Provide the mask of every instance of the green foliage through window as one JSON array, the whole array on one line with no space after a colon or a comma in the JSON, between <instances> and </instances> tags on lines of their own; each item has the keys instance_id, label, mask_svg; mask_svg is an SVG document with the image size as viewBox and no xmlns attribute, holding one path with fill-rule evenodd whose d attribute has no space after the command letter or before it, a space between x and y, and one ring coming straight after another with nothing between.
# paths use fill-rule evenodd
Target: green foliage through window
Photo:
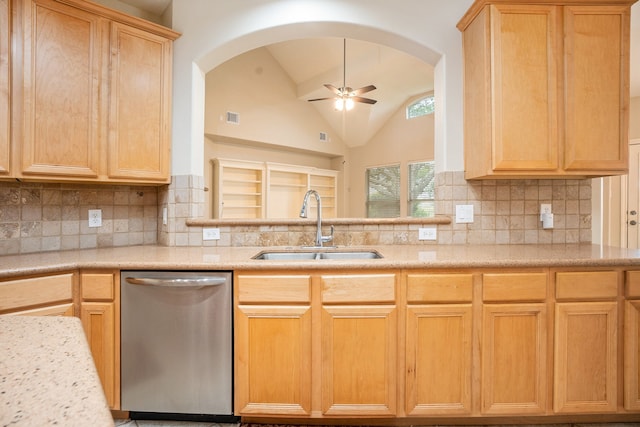
<instances>
[{"instance_id":1,"label":"green foliage through window","mask_svg":"<svg viewBox=\"0 0 640 427\"><path fill-rule=\"evenodd\" d=\"M400 216L400 165L367 168L366 173L367 197L367 218L387 218Z\"/></svg>"},{"instance_id":2,"label":"green foliage through window","mask_svg":"<svg viewBox=\"0 0 640 427\"><path fill-rule=\"evenodd\" d=\"M408 172L409 178L408 205L408 216L415 217L431 217L435 215L435 165L433 161L428 162L422 162L409 164Z\"/></svg>"},{"instance_id":3,"label":"green foliage through window","mask_svg":"<svg viewBox=\"0 0 640 427\"><path fill-rule=\"evenodd\" d=\"M366 170L366 182L367 190L366 213L368 218L392 218L401 216L401 199L407 204L407 216L414 217L430 217L435 215L435 165L433 161L412 163L408 165L407 174L408 191L406 196L401 194L401 170L400 165L392 165L368 168Z\"/></svg>"},{"instance_id":4,"label":"green foliage through window","mask_svg":"<svg viewBox=\"0 0 640 427\"><path fill-rule=\"evenodd\" d=\"M429 95L413 103L407 107L407 119L414 118L434 113L435 108L435 100L433 95Z\"/></svg>"}]
</instances>

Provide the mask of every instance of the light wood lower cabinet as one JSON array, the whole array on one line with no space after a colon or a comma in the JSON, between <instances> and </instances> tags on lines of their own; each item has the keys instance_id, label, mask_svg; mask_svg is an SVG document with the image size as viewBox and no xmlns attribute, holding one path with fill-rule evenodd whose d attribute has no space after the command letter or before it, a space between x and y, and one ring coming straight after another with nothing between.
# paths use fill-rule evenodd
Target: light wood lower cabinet
<instances>
[{"instance_id":1,"label":"light wood lower cabinet","mask_svg":"<svg viewBox=\"0 0 640 427\"><path fill-rule=\"evenodd\" d=\"M78 281L74 272L55 274L56 275L16 278L0 282L0 314L25 315L38 315L56 316L60 315L71 316L75 315L73 302L74 284Z\"/></svg>"},{"instance_id":2,"label":"light wood lower cabinet","mask_svg":"<svg viewBox=\"0 0 640 427\"><path fill-rule=\"evenodd\" d=\"M120 344L119 275L115 272L82 272L80 276L80 287L81 293L80 316L97 371L103 386L107 401L111 409L120 409Z\"/></svg>"},{"instance_id":3,"label":"light wood lower cabinet","mask_svg":"<svg viewBox=\"0 0 640 427\"><path fill-rule=\"evenodd\" d=\"M556 272L556 279L555 338L554 351L554 411L561 413L615 412L617 408L618 322L618 303L616 299L618 295L619 273L615 271L597 272Z\"/></svg>"},{"instance_id":4,"label":"light wood lower cabinet","mask_svg":"<svg viewBox=\"0 0 640 427\"><path fill-rule=\"evenodd\" d=\"M640 411L640 271L626 271L625 295L626 297L624 311L624 408L629 411Z\"/></svg>"},{"instance_id":5,"label":"light wood lower cabinet","mask_svg":"<svg viewBox=\"0 0 640 427\"><path fill-rule=\"evenodd\" d=\"M396 274L341 274L341 275L320 275L322 314L320 333L322 340L321 354L322 408L323 415L338 416L392 416L396 414L397 374L397 353L398 349L397 334Z\"/></svg>"},{"instance_id":6,"label":"light wood lower cabinet","mask_svg":"<svg viewBox=\"0 0 640 427\"><path fill-rule=\"evenodd\" d=\"M310 273L292 274L249 272L235 272L235 402L236 414L244 416L325 417L344 416L351 417L392 416L396 414L397 376L397 309L395 303L397 282L395 274L332 274Z\"/></svg>"},{"instance_id":7,"label":"light wood lower cabinet","mask_svg":"<svg viewBox=\"0 0 640 427\"><path fill-rule=\"evenodd\" d=\"M574 270L555 268L501 269L480 269L456 271L400 270L314 270L298 272L266 271L235 272L236 414L246 417L354 419L407 418L416 423L427 419L468 420L526 417L539 421L550 415L565 421L596 414L605 421L610 413L617 420L630 420L640 412L640 270L625 272L622 267L604 271L594 269Z\"/></svg>"},{"instance_id":8,"label":"light wood lower cabinet","mask_svg":"<svg viewBox=\"0 0 640 427\"><path fill-rule=\"evenodd\" d=\"M405 411L408 416L426 416L452 414L471 414L472 408L471 388L472 380L472 318L473 274L428 274L412 273L407 276L406 344L406 396Z\"/></svg>"},{"instance_id":9,"label":"light wood lower cabinet","mask_svg":"<svg viewBox=\"0 0 640 427\"><path fill-rule=\"evenodd\" d=\"M236 412L243 415L309 416L311 411L311 368L312 361L311 340L311 275L261 274L239 274L235 280L235 404Z\"/></svg>"},{"instance_id":10,"label":"light wood lower cabinet","mask_svg":"<svg viewBox=\"0 0 640 427\"><path fill-rule=\"evenodd\" d=\"M547 408L547 343L548 339L546 298L547 292L547 272L537 272L527 273L483 274L482 336L481 367L481 410L483 414L544 414Z\"/></svg>"}]
</instances>

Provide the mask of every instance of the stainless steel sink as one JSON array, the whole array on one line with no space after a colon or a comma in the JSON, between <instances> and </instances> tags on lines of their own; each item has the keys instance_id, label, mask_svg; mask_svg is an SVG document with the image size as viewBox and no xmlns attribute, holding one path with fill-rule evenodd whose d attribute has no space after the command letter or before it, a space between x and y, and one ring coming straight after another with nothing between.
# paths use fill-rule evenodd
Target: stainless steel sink
<instances>
[{"instance_id":1,"label":"stainless steel sink","mask_svg":"<svg viewBox=\"0 0 640 427\"><path fill-rule=\"evenodd\" d=\"M341 260L364 259L378 259L383 258L381 254L374 250L351 251L345 250L338 251L328 250L311 250L273 251L265 250L255 255L252 259L263 260L295 261L304 260Z\"/></svg>"}]
</instances>

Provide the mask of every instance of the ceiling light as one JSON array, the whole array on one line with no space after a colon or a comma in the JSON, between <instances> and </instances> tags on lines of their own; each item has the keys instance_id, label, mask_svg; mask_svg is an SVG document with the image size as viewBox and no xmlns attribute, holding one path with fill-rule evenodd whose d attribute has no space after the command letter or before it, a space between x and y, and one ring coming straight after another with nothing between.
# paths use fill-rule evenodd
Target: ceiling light
<instances>
[{"instance_id":1,"label":"ceiling light","mask_svg":"<svg viewBox=\"0 0 640 427\"><path fill-rule=\"evenodd\" d=\"M349 97L342 97L344 98L339 98L335 100L334 106L335 110L339 111L343 111L344 110L349 111L353 109L354 107L354 100Z\"/></svg>"}]
</instances>

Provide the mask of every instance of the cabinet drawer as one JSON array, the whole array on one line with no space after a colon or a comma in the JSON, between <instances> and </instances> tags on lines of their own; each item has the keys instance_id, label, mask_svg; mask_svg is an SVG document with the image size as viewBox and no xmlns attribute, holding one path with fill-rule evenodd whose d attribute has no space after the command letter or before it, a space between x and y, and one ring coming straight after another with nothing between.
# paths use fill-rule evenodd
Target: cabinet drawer
<instances>
[{"instance_id":1,"label":"cabinet drawer","mask_svg":"<svg viewBox=\"0 0 640 427\"><path fill-rule=\"evenodd\" d=\"M74 316L74 310L73 303L70 302L57 305L53 305L49 306L6 313L6 315L35 316Z\"/></svg>"},{"instance_id":2,"label":"cabinet drawer","mask_svg":"<svg viewBox=\"0 0 640 427\"><path fill-rule=\"evenodd\" d=\"M237 277L238 283L238 295L239 303L273 303L277 302L300 303L309 303L311 292L311 279L309 275L298 275L294 276L288 275L241 275Z\"/></svg>"},{"instance_id":3,"label":"cabinet drawer","mask_svg":"<svg viewBox=\"0 0 640 427\"><path fill-rule=\"evenodd\" d=\"M590 272L556 272L556 298L559 300L591 300L616 299L618 292L618 273L614 271L594 271Z\"/></svg>"},{"instance_id":4,"label":"cabinet drawer","mask_svg":"<svg viewBox=\"0 0 640 427\"><path fill-rule=\"evenodd\" d=\"M47 304L72 300L73 278L73 273L51 276L19 279L0 282L0 311L32 306Z\"/></svg>"},{"instance_id":5,"label":"cabinet drawer","mask_svg":"<svg viewBox=\"0 0 640 427\"><path fill-rule=\"evenodd\" d=\"M112 300L115 298L114 287L114 274L90 274L82 274L81 279L81 284L82 300Z\"/></svg>"},{"instance_id":6,"label":"cabinet drawer","mask_svg":"<svg viewBox=\"0 0 640 427\"><path fill-rule=\"evenodd\" d=\"M547 294L547 273L507 273L505 274L483 274L483 301L545 301Z\"/></svg>"},{"instance_id":7,"label":"cabinet drawer","mask_svg":"<svg viewBox=\"0 0 640 427\"><path fill-rule=\"evenodd\" d=\"M472 302L473 286L473 276L470 274L411 274L407 276L407 300L410 303L467 302Z\"/></svg>"},{"instance_id":8,"label":"cabinet drawer","mask_svg":"<svg viewBox=\"0 0 640 427\"><path fill-rule=\"evenodd\" d=\"M640 270L638 271L627 271L626 274L625 293L628 298L640 298Z\"/></svg>"},{"instance_id":9,"label":"cabinet drawer","mask_svg":"<svg viewBox=\"0 0 640 427\"><path fill-rule=\"evenodd\" d=\"M322 293L322 303L356 303L365 302L390 303L395 302L395 292L396 276L393 274L372 274L368 275L325 275L321 276Z\"/></svg>"}]
</instances>

